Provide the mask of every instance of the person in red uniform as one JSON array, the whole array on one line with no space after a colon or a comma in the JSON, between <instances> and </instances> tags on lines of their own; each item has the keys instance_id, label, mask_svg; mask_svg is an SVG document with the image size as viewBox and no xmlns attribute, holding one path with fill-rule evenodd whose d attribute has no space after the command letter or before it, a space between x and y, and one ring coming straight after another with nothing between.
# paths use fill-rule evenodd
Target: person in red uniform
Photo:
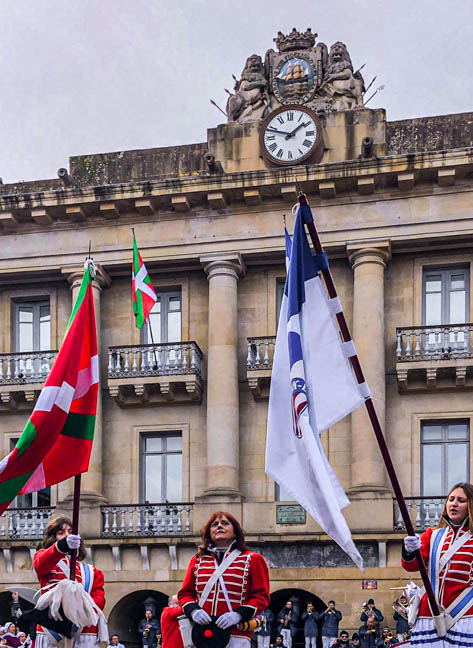
<instances>
[{"instance_id":1,"label":"person in red uniform","mask_svg":"<svg viewBox=\"0 0 473 648\"><path fill-rule=\"evenodd\" d=\"M231 514L221 511L215 511L210 517L201 530L202 543L197 553L191 560L184 580L178 595L179 602L185 615L195 623L205 625L216 618L216 625L223 629L230 628L232 638L239 638L238 645L249 647L252 632L239 630L236 626L242 622L247 622L268 607L270 601L268 568L265 559L261 555L248 549L245 542L244 533L238 522ZM236 548L239 554L212 588L202 607L199 603L206 584L217 568Z\"/></svg>"},{"instance_id":2,"label":"person in red uniform","mask_svg":"<svg viewBox=\"0 0 473 648\"><path fill-rule=\"evenodd\" d=\"M177 619L184 613L179 605L177 595L169 596L168 605L162 610L160 622L161 624L161 635L162 639L161 648L184 648Z\"/></svg>"},{"instance_id":3,"label":"person in red uniform","mask_svg":"<svg viewBox=\"0 0 473 648\"><path fill-rule=\"evenodd\" d=\"M87 555L80 535L72 534L72 521L66 517L59 517L51 521L46 528L42 548L35 553L33 560L33 565L43 593L45 587L69 577L70 558L69 553L76 548L78 552L76 566L76 580L83 585L99 608L103 610L105 605L104 576L102 572L95 567L80 563ZM56 633L38 624L35 648L53 648L62 637ZM81 633L75 642L75 648L91 648L98 645L98 630L96 626L83 628Z\"/></svg>"},{"instance_id":4,"label":"person in red uniform","mask_svg":"<svg viewBox=\"0 0 473 648\"><path fill-rule=\"evenodd\" d=\"M426 563L430 578L439 607L445 618L448 632L445 637L440 637L437 633L425 592L420 600L419 615L411 633L410 645L425 648L472 648L473 626L473 485L466 483L459 483L454 486L447 497L439 523L436 528L429 528L420 536L407 536L402 547L402 566L411 573L418 570L414 552L419 549Z\"/></svg>"}]
</instances>

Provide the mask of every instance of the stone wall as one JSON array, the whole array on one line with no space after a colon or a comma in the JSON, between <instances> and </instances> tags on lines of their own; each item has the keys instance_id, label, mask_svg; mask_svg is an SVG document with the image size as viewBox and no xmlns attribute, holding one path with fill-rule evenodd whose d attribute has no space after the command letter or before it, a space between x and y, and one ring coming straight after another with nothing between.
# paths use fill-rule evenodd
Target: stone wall
<instances>
[{"instance_id":1,"label":"stone wall","mask_svg":"<svg viewBox=\"0 0 473 648\"><path fill-rule=\"evenodd\" d=\"M473 112L409 119L386 123L386 133L387 155L402 153L405 154L419 152L445 150L473 146Z\"/></svg>"}]
</instances>

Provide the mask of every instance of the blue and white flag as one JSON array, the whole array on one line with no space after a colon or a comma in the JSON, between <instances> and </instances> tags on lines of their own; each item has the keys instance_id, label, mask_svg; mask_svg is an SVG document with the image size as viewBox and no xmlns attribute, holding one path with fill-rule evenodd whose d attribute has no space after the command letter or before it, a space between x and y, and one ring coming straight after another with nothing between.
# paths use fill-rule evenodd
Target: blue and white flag
<instances>
[{"instance_id":1,"label":"blue and white flag","mask_svg":"<svg viewBox=\"0 0 473 648\"><path fill-rule=\"evenodd\" d=\"M266 473L289 492L320 526L352 559L361 569L363 563L341 511L349 501L322 448L320 434L362 404L368 393L366 385L359 386L347 358L355 354L353 344L343 344L334 316L341 308L338 298L329 300L317 272L328 267L325 254L312 255L305 232L304 223L313 221L309 206L298 209L292 244L286 230L286 265L289 258L289 266L279 320L273 363L269 404L266 450Z\"/></svg>"}]
</instances>

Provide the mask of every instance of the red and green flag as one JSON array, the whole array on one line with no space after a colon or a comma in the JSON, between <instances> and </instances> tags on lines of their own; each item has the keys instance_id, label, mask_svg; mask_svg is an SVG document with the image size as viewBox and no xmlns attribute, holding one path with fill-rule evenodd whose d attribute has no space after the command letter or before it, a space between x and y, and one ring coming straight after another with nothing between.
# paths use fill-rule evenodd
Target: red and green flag
<instances>
[{"instance_id":1,"label":"red and green flag","mask_svg":"<svg viewBox=\"0 0 473 648\"><path fill-rule=\"evenodd\" d=\"M144 263L138 250L135 237L133 232L133 253L132 276L132 285L133 307L137 327L141 329L146 322L150 312L157 300L157 296L152 284Z\"/></svg>"},{"instance_id":2,"label":"red and green flag","mask_svg":"<svg viewBox=\"0 0 473 648\"><path fill-rule=\"evenodd\" d=\"M32 413L16 446L0 463L0 515L18 494L29 493L57 483L88 470L94 432L99 383L99 366L94 303L92 289L92 279L96 272L92 260L86 260L84 275L77 299L74 305L64 340Z\"/></svg>"}]
</instances>

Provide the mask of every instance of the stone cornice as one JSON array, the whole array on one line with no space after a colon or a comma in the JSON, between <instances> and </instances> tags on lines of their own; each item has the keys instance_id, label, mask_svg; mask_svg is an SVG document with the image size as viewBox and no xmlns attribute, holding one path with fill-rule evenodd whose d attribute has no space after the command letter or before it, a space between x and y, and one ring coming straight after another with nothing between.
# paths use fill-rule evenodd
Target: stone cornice
<instances>
[{"instance_id":1,"label":"stone cornice","mask_svg":"<svg viewBox=\"0 0 473 648\"><path fill-rule=\"evenodd\" d=\"M137 221L160 213L187 212L197 209L222 210L229 205L233 207L261 209L261 204L269 200L293 201L298 186L322 204L330 204L344 195L350 200L357 195L359 201L370 200L379 195L388 193L390 199L407 197L424 186L430 194L432 185L436 185L438 191L451 191L454 184L460 182L468 191L473 170L473 147L446 151L389 156L364 160L357 160L280 169L271 169L212 176L203 175L180 178L54 191L0 196L0 233L27 230L33 227L47 229L60 225L73 228L106 222L119 222L122 215L131 214Z\"/></svg>"}]
</instances>

